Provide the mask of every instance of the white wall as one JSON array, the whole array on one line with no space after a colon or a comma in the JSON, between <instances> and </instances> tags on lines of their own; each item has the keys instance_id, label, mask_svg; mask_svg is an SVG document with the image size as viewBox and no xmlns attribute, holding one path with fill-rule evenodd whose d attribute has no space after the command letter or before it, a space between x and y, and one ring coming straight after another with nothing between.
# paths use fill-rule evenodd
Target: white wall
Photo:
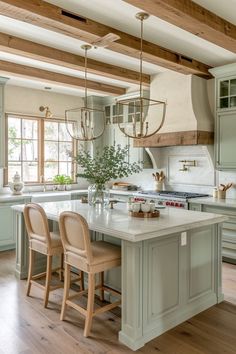
<instances>
[{"instance_id":1,"label":"white wall","mask_svg":"<svg viewBox=\"0 0 236 354\"><path fill-rule=\"evenodd\" d=\"M6 85L5 90L5 113L19 113L31 115L36 116L44 116L44 114L39 111L39 106L48 106L53 114L54 117L59 118L64 118L65 110L71 108L75 108L81 105L82 101L82 98L77 96L72 96L64 94L55 93L50 91L44 91L21 87L16 86ZM2 188L3 182L2 175L2 171L0 171L0 188ZM79 187L83 188L88 185L83 181L79 183ZM8 189L3 188L5 189L1 191L8 191Z\"/></svg>"}]
</instances>

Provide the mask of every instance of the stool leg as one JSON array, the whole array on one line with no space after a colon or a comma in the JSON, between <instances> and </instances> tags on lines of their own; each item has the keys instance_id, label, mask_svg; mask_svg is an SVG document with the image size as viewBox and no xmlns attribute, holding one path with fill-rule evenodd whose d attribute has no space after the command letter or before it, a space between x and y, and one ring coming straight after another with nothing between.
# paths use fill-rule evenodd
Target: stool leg
<instances>
[{"instance_id":1,"label":"stool leg","mask_svg":"<svg viewBox=\"0 0 236 354\"><path fill-rule=\"evenodd\" d=\"M60 267L61 267L59 275L59 280L62 281L63 281L63 277L64 263L64 253L62 253L61 256L61 263Z\"/></svg>"},{"instance_id":2,"label":"stool leg","mask_svg":"<svg viewBox=\"0 0 236 354\"><path fill-rule=\"evenodd\" d=\"M31 282L33 274L33 270L34 256L34 252L30 247L29 252L29 264L28 271L27 288L27 296L29 296L31 288Z\"/></svg>"},{"instance_id":3,"label":"stool leg","mask_svg":"<svg viewBox=\"0 0 236 354\"><path fill-rule=\"evenodd\" d=\"M45 290L44 303L44 307L46 308L48 304L48 301L50 289L51 276L52 270L52 257L51 255L47 255L47 264L46 275Z\"/></svg>"},{"instance_id":4,"label":"stool leg","mask_svg":"<svg viewBox=\"0 0 236 354\"><path fill-rule=\"evenodd\" d=\"M61 311L60 320L64 320L66 308L66 302L69 296L70 282L70 268L71 268L69 264L65 263L64 278L64 289L62 305Z\"/></svg>"},{"instance_id":5,"label":"stool leg","mask_svg":"<svg viewBox=\"0 0 236 354\"><path fill-rule=\"evenodd\" d=\"M83 292L84 288L84 273L82 270L80 273L81 278L80 283L80 290L82 290Z\"/></svg>"},{"instance_id":6,"label":"stool leg","mask_svg":"<svg viewBox=\"0 0 236 354\"><path fill-rule=\"evenodd\" d=\"M100 300L103 301L104 301L104 292L103 288L104 284L104 272L100 272L102 273L99 273L100 283L101 288L100 291Z\"/></svg>"},{"instance_id":7,"label":"stool leg","mask_svg":"<svg viewBox=\"0 0 236 354\"><path fill-rule=\"evenodd\" d=\"M93 312L94 306L95 285L95 274L88 273L88 291L87 310L85 324L84 332L84 336L87 337L89 336L92 323Z\"/></svg>"}]
</instances>

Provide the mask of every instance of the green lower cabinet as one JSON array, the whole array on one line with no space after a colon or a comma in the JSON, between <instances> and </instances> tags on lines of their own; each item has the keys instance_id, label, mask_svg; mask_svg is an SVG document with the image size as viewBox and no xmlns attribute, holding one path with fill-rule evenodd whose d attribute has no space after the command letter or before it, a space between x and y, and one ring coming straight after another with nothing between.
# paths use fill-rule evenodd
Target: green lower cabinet
<instances>
[{"instance_id":1,"label":"green lower cabinet","mask_svg":"<svg viewBox=\"0 0 236 354\"><path fill-rule=\"evenodd\" d=\"M1 203L0 204L0 226L1 224L0 233L0 251L4 251L8 250L15 249L16 245L16 244L13 227L13 212L11 208L11 206L19 204L23 204L27 201L25 199L12 203L5 202Z\"/></svg>"},{"instance_id":2,"label":"green lower cabinet","mask_svg":"<svg viewBox=\"0 0 236 354\"><path fill-rule=\"evenodd\" d=\"M232 263L236 263L236 208L228 208L216 207L212 205L204 205L200 204L190 203L189 205L189 209L191 210L200 211L219 214L225 215L229 217L229 220L223 223L222 228L222 252L223 260Z\"/></svg>"}]
</instances>

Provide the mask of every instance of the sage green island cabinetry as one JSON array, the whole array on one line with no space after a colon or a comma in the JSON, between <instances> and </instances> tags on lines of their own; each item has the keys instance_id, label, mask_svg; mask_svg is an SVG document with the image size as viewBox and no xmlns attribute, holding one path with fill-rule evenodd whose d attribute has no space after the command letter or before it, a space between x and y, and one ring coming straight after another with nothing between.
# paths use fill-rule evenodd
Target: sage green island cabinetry
<instances>
[{"instance_id":1,"label":"sage green island cabinetry","mask_svg":"<svg viewBox=\"0 0 236 354\"><path fill-rule=\"evenodd\" d=\"M228 216L228 220L222 224L222 252L223 260L232 263L236 263L236 201L232 199L232 200L228 199L224 200L219 200L212 198L200 198L192 201L189 205L190 210L198 211L207 212L224 215Z\"/></svg>"},{"instance_id":2,"label":"sage green island cabinetry","mask_svg":"<svg viewBox=\"0 0 236 354\"><path fill-rule=\"evenodd\" d=\"M210 71L215 77L215 94L216 98L215 107L215 165L217 170L236 170L236 140L235 136L236 128L236 63L227 65L211 69Z\"/></svg>"}]
</instances>

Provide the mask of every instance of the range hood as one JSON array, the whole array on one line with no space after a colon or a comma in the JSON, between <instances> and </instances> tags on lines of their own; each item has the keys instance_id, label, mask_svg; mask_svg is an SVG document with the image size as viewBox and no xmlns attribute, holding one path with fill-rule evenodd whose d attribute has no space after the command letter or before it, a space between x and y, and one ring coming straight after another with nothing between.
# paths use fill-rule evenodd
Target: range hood
<instances>
[{"instance_id":1,"label":"range hood","mask_svg":"<svg viewBox=\"0 0 236 354\"><path fill-rule=\"evenodd\" d=\"M213 144L214 140L214 123L213 114L210 106L209 99L212 101L212 108L214 100L213 94L214 92L213 80L208 80L192 75L185 75L174 72L168 71L157 75L152 78L150 90L150 98L163 100L167 100L166 114L166 118L163 126L159 132L155 135L145 139L134 140L134 147L158 147L184 145L204 145ZM148 113L152 121L158 119L152 112L152 107L150 107ZM209 98L208 91L213 96Z\"/></svg>"}]
</instances>

